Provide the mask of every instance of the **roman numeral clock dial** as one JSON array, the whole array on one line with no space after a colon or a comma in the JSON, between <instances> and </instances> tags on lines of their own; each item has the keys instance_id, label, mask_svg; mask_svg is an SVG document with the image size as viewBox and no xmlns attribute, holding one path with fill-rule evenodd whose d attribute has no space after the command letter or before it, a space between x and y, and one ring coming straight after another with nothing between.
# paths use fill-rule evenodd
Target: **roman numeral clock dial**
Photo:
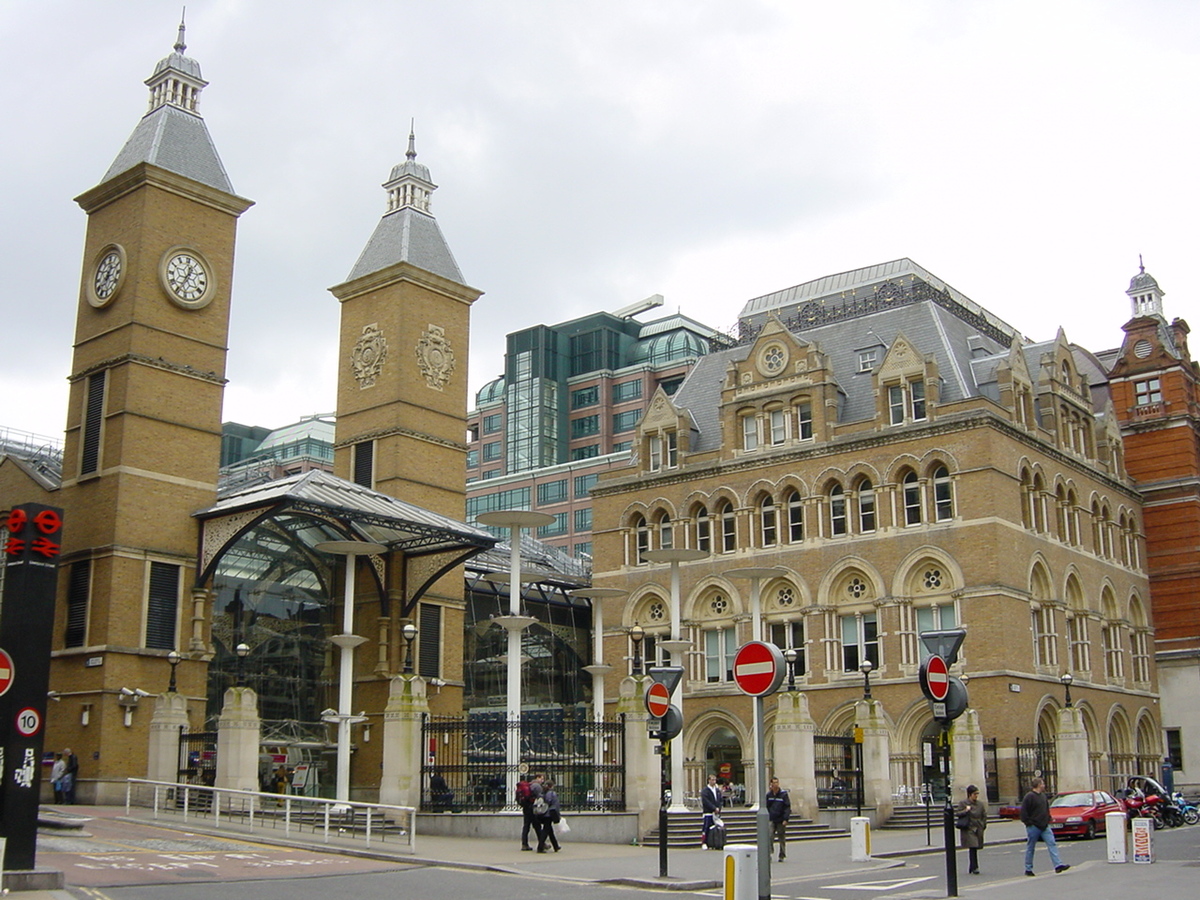
<instances>
[{"instance_id":1,"label":"roman numeral clock dial","mask_svg":"<svg viewBox=\"0 0 1200 900\"><path fill-rule=\"evenodd\" d=\"M193 249L176 247L166 253L160 266L160 278L169 298L178 305L187 309L198 309L208 304L212 298L214 281L211 268L202 255Z\"/></svg>"}]
</instances>

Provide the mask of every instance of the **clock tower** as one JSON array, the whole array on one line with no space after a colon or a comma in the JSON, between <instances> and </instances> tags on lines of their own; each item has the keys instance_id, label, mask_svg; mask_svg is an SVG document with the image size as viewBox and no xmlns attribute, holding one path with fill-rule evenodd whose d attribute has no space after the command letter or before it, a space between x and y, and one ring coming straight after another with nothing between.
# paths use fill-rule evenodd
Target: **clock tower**
<instances>
[{"instance_id":1,"label":"clock tower","mask_svg":"<svg viewBox=\"0 0 1200 900\"><path fill-rule=\"evenodd\" d=\"M159 692L168 679L167 652L204 649L193 631L193 614L203 610L191 597L199 530L191 513L215 501L221 437L221 420L236 222L251 202L235 194L197 105L205 83L198 62L186 56L183 24L172 53L158 63L149 80L149 109L99 184L76 199L88 217L71 374L61 497L67 523L55 635L54 684L79 702L61 705L49 739L70 744L87 763L81 775L80 800L106 802L127 775L144 775L148 708L128 728L114 695L123 687ZM185 692L192 685L187 663L180 672ZM91 749L106 746L104 757L92 762ZM192 693L202 692L198 666ZM129 753L111 752L127 744Z\"/></svg>"},{"instance_id":2,"label":"clock tower","mask_svg":"<svg viewBox=\"0 0 1200 900\"><path fill-rule=\"evenodd\" d=\"M405 161L395 166L385 184L387 208L345 283L330 289L341 303L335 474L458 520L464 516L465 500L468 326L471 305L482 292L468 287L430 209L430 196L436 188L425 165L416 162L415 137L410 133Z\"/></svg>"}]
</instances>

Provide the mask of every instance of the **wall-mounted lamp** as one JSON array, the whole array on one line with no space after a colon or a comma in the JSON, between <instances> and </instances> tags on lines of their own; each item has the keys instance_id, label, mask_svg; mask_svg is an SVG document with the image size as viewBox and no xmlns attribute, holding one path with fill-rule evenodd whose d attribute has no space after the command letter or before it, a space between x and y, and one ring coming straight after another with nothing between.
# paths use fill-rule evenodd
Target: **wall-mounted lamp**
<instances>
[{"instance_id":1,"label":"wall-mounted lamp","mask_svg":"<svg viewBox=\"0 0 1200 900\"><path fill-rule=\"evenodd\" d=\"M402 628L402 635L406 642L406 655L404 667L404 674L412 674L413 670L413 660L412 645L419 633L416 625L411 622L407 622Z\"/></svg>"},{"instance_id":2,"label":"wall-mounted lamp","mask_svg":"<svg viewBox=\"0 0 1200 900\"><path fill-rule=\"evenodd\" d=\"M88 726L90 719L90 711L93 704L87 703L82 705L80 721L82 726Z\"/></svg>"}]
</instances>

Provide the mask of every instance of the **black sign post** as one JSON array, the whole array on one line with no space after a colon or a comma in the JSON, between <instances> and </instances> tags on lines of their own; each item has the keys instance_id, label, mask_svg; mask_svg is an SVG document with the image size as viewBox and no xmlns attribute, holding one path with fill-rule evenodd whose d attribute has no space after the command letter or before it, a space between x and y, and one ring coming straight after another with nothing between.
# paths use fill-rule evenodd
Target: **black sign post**
<instances>
[{"instance_id":1,"label":"black sign post","mask_svg":"<svg viewBox=\"0 0 1200 900\"><path fill-rule=\"evenodd\" d=\"M4 735L0 759L0 836L6 838L3 870L33 870L35 865L37 826L51 645L58 564L63 523L61 509L30 503L12 508L2 526L3 564L6 568L0 619L0 708L0 734Z\"/></svg>"}]
</instances>

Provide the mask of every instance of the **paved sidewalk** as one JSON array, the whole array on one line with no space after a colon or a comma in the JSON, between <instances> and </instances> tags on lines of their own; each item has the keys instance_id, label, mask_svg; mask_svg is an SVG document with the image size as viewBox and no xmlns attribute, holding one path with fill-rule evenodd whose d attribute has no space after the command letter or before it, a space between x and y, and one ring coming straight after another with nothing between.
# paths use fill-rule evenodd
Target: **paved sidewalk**
<instances>
[{"instance_id":1,"label":"paved sidewalk","mask_svg":"<svg viewBox=\"0 0 1200 900\"><path fill-rule=\"evenodd\" d=\"M563 839L561 853L521 852L516 830L511 841L418 835L414 854L392 846L366 848L360 843L322 843L320 838L309 840L285 839L269 831L248 832L223 825L218 833L193 820L188 824L153 818L135 809L127 819L123 807L70 807L65 813L93 817L94 831L118 832L123 822L194 834L212 834L263 844L305 849L313 852L341 854L396 863L455 867L464 869L507 872L570 881L629 884L671 890L703 890L722 885L724 853L713 851L671 849L668 856L668 878L659 878L658 847L570 842L569 836ZM772 878L797 878L874 871L900 866L907 857L943 852L941 828L934 827L927 842L926 829L874 830L871 836L872 860L859 863L850 861L850 842L847 836L791 843L785 863L772 863ZM1024 829L1018 822L996 821L989 823L987 844L1024 842ZM21 900L64 899L63 892L24 892Z\"/></svg>"}]
</instances>

